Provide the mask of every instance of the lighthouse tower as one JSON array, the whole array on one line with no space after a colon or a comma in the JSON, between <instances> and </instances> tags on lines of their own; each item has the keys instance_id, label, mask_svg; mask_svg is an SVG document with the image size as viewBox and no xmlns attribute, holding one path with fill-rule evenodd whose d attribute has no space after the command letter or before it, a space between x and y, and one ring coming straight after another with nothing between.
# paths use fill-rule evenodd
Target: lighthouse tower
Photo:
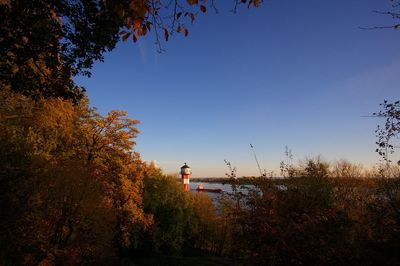
<instances>
[{"instance_id":1,"label":"lighthouse tower","mask_svg":"<svg viewBox=\"0 0 400 266\"><path fill-rule=\"evenodd\" d=\"M185 163L184 166L181 167L181 172L182 182L184 190L188 191L190 190L189 185L189 180L191 173L192 175L190 167Z\"/></svg>"}]
</instances>

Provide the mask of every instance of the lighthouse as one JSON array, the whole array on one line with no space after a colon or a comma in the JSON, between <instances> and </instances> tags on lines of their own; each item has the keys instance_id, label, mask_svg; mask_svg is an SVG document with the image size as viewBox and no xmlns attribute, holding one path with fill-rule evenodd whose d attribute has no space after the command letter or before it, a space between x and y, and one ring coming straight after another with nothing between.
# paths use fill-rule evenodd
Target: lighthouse
<instances>
[{"instance_id":1,"label":"lighthouse","mask_svg":"<svg viewBox=\"0 0 400 266\"><path fill-rule=\"evenodd\" d=\"M185 163L184 166L181 167L181 172L182 182L184 190L188 191L190 190L189 185L189 179L191 174L191 170L189 166Z\"/></svg>"}]
</instances>

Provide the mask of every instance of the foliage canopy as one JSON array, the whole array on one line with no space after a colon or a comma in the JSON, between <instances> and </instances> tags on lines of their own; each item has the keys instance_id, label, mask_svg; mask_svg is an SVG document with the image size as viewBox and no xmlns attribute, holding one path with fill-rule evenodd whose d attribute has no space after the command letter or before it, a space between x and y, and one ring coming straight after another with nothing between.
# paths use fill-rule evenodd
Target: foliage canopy
<instances>
[{"instance_id":1,"label":"foliage canopy","mask_svg":"<svg viewBox=\"0 0 400 266\"><path fill-rule=\"evenodd\" d=\"M64 0L58 1L36 0L32 1L12 0L8 1L2 0L0 4L0 47L0 55L2 59L0 63L0 87L10 86L12 90L34 98L42 97L61 97L78 101L83 97L84 88L79 87L73 82L72 77L78 75L90 76L90 69L96 60L102 61L104 52L112 50L120 38L125 42L131 37L135 43L139 37L148 34L151 30L155 33L156 42L161 50L161 34L166 42L174 32L187 36L189 24L193 23L198 14L206 12L206 4L215 9L214 1L180 0L120 0L116 1L84 0L70 1ZM233 0L235 10L240 2L249 6L259 6L260 0Z\"/></svg>"}]
</instances>

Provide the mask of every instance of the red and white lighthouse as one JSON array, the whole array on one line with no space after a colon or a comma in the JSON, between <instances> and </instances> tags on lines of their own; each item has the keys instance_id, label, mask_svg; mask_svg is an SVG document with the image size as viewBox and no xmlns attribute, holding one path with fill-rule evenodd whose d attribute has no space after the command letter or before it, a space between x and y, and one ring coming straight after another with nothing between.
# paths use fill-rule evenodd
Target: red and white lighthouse
<instances>
[{"instance_id":1,"label":"red and white lighthouse","mask_svg":"<svg viewBox=\"0 0 400 266\"><path fill-rule=\"evenodd\" d=\"M190 175L192 174L191 171L190 167L185 163L184 166L181 167L181 172L182 182L184 190L188 191L190 190L189 183Z\"/></svg>"}]
</instances>

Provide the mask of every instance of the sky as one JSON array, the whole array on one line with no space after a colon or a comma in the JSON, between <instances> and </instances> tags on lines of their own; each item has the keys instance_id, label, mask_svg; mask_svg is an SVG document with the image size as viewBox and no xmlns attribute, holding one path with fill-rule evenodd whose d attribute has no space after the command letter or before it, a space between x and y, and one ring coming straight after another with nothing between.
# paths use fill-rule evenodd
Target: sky
<instances>
[{"instance_id":1,"label":"sky","mask_svg":"<svg viewBox=\"0 0 400 266\"><path fill-rule=\"evenodd\" d=\"M393 30L363 30L359 27L387 25L393 22L390 18L371 12L375 10L389 10L389 0L303 0L266 0L259 8L247 10L243 5L235 15L230 11L233 6L229 0L217 1L218 15L209 8L205 14L201 14L190 28L188 37L175 35L162 45L166 52L158 53L153 34L148 35L137 42L118 43L116 49L105 54L105 60L94 64L91 78L77 77L76 82L86 88L91 103L103 116L112 109L127 110L130 117L141 121L135 148L146 161L156 160L165 173L176 174L185 161L191 167L194 177L223 177L228 170L223 160L230 161L237 169L238 176L258 175L258 169L249 143L253 145L262 168L279 175L279 162L284 159L285 145L291 149L296 162L307 157L320 155L330 163L343 158L369 167L379 162L380 158L375 152L376 144L375 130L378 124L384 124L383 119L363 117L379 110L379 104L386 100L396 100L400 98L400 55L399 50L400 32Z\"/></svg>"}]
</instances>

